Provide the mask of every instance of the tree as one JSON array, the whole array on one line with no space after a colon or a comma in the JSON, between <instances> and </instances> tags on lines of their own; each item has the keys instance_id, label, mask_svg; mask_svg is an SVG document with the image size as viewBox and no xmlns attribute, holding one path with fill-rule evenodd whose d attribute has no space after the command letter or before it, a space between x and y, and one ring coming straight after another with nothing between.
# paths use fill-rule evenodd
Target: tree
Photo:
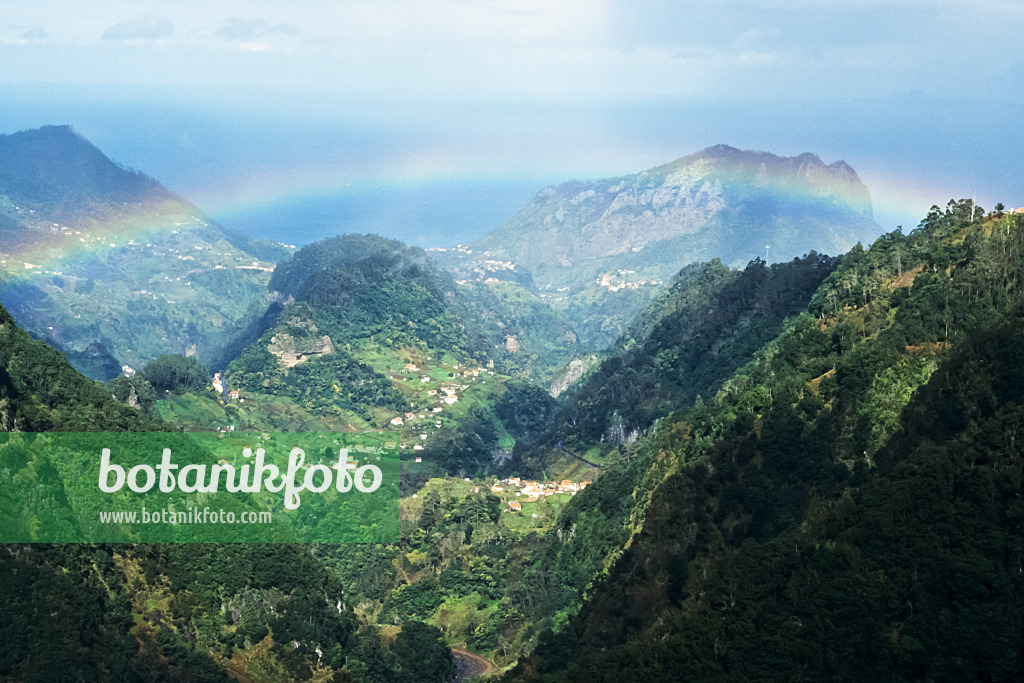
<instances>
[{"instance_id":1,"label":"tree","mask_svg":"<svg viewBox=\"0 0 1024 683\"><path fill-rule=\"evenodd\" d=\"M159 396L168 393L178 394L188 392L202 391L209 384L209 374L205 367L194 357L186 357L179 355L162 355L151 362L143 369L142 375L152 386Z\"/></svg>"},{"instance_id":2,"label":"tree","mask_svg":"<svg viewBox=\"0 0 1024 683\"><path fill-rule=\"evenodd\" d=\"M137 374L130 377L122 375L115 378L108 383L107 387L113 397L120 401L138 409L147 414L153 414L155 403L158 397L152 385L141 375Z\"/></svg>"},{"instance_id":3,"label":"tree","mask_svg":"<svg viewBox=\"0 0 1024 683\"><path fill-rule=\"evenodd\" d=\"M390 651L397 671L396 681L416 683L435 681L439 683L451 680L457 673L452 653L445 643L440 630L427 624L413 621L406 623L395 639Z\"/></svg>"}]
</instances>

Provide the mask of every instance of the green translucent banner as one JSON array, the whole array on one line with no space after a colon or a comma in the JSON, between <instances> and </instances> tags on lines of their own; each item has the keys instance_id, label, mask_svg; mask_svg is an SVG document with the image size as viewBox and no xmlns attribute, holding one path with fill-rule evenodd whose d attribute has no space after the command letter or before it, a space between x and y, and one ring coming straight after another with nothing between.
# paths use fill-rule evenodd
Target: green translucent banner
<instances>
[{"instance_id":1,"label":"green translucent banner","mask_svg":"<svg viewBox=\"0 0 1024 683\"><path fill-rule=\"evenodd\" d=\"M54 433L0 433L0 543L195 543L394 543L399 541L399 452L369 436L322 432L300 433Z\"/></svg>"}]
</instances>

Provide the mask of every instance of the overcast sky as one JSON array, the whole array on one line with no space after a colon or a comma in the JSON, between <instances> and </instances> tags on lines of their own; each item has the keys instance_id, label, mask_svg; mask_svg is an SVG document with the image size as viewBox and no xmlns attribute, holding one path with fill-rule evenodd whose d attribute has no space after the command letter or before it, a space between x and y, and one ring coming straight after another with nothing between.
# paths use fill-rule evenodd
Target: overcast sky
<instances>
[{"instance_id":1,"label":"overcast sky","mask_svg":"<svg viewBox=\"0 0 1024 683\"><path fill-rule=\"evenodd\" d=\"M330 208L355 212L372 188L411 189L409 211L392 217L406 230L415 230L416 201L426 201L424 236L406 235L412 241L443 243L442 226L468 234L495 227L542 182L634 172L719 143L786 154L817 153L828 163L842 157L856 169L872 191L880 223L916 221L930 203L975 194L979 202L1024 204L1024 141L1019 131L1024 105L1024 2L1013 0L890 2L812 0L688 2L661 0L409 0L266 2L235 0L160 2L7 0L0 21L0 133L48 123L70 123L112 157L147 172L228 222L254 221L256 232L271 229L255 218L261 208L285 222L301 197L335 197L348 187L350 202Z\"/></svg>"}]
</instances>

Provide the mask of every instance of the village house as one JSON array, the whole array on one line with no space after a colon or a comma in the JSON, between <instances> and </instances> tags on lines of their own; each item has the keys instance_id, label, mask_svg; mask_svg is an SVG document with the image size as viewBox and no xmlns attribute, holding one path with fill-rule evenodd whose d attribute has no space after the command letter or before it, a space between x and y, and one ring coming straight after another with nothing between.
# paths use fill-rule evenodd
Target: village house
<instances>
[{"instance_id":1,"label":"village house","mask_svg":"<svg viewBox=\"0 0 1024 683\"><path fill-rule=\"evenodd\" d=\"M452 405L458 401L458 397L453 395L451 395L446 397L442 400L447 404Z\"/></svg>"},{"instance_id":2,"label":"village house","mask_svg":"<svg viewBox=\"0 0 1024 683\"><path fill-rule=\"evenodd\" d=\"M547 494L544 488L536 483L530 482L522 490L523 493L533 498L536 498Z\"/></svg>"},{"instance_id":3,"label":"village house","mask_svg":"<svg viewBox=\"0 0 1024 683\"><path fill-rule=\"evenodd\" d=\"M415 463L422 463L422 458L421 456L417 456L415 459Z\"/></svg>"},{"instance_id":4,"label":"village house","mask_svg":"<svg viewBox=\"0 0 1024 683\"><path fill-rule=\"evenodd\" d=\"M229 393L229 399L232 401L238 400L240 397L239 391L237 390L231 390Z\"/></svg>"},{"instance_id":5,"label":"village house","mask_svg":"<svg viewBox=\"0 0 1024 683\"><path fill-rule=\"evenodd\" d=\"M522 510L522 506L519 502L515 501L511 501L508 503L510 512L517 512Z\"/></svg>"},{"instance_id":6,"label":"village house","mask_svg":"<svg viewBox=\"0 0 1024 683\"><path fill-rule=\"evenodd\" d=\"M396 416L398 417L395 417L390 420L390 424L393 426L400 426L404 424L404 419L400 416Z\"/></svg>"},{"instance_id":7,"label":"village house","mask_svg":"<svg viewBox=\"0 0 1024 683\"><path fill-rule=\"evenodd\" d=\"M417 451L425 449L423 448L425 447L421 444L416 444L413 446L413 450L417 450Z\"/></svg>"}]
</instances>

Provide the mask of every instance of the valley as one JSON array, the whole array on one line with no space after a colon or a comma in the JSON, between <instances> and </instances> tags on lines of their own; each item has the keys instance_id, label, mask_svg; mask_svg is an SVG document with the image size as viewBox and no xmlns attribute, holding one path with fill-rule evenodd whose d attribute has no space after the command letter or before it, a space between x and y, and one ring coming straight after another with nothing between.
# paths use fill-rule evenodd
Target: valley
<instances>
[{"instance_id":1,"label":"valley","mask_svg":"<svg viewBox=\"0 0 1024 683\"><path fill-rule=\"evenodd\" d=\"M0 424L6 432L200 433L225 447L241 434L319 434L357 459L394 458L401 464L396 543L8 543L1 554L0 676L17 680L76 679L413 682L479 679L508 681L649 680L1010 680L1021 665L1022 471L1024 215L984 210L968 199L933 207L914 230L884 232L873 222L869 191L847 164L716 146L639 174L544 188L507 224L467 245L427 250L375 235L346 234L297 248L235 236L149 178L119 167L67 128L48 128L0 138ZM69 498L68 489L33 487L33 473L72 469L0 444L0 519L17 521L19 538L40 538L42 501Z\"/></svg>"}]
</instances>

